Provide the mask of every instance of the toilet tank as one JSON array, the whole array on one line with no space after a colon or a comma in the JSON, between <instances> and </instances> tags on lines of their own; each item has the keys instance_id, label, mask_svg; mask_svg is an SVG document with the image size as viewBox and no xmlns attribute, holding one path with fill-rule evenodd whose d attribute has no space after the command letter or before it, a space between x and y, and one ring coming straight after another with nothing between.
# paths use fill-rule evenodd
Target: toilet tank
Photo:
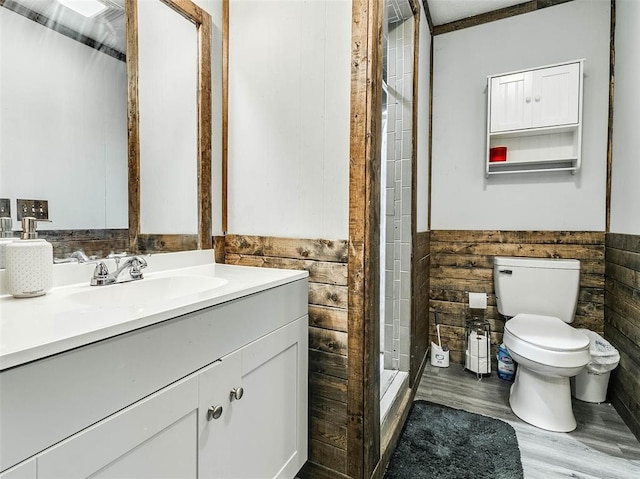
<instances>
[{"instance_id":1,"label":"toilet tank","mask_svg":"<svg viewBox=\"0 0 640 479\"><path fill-rule=\"evenodd\" d=\"M580 261L572 259L561 259L506 257L494 257L494 280L498 311L505 316L512 317L520 313L536 314L557 317L567 323L573 322L577 302L579 287Z\"/></svg>"}]
</instances>

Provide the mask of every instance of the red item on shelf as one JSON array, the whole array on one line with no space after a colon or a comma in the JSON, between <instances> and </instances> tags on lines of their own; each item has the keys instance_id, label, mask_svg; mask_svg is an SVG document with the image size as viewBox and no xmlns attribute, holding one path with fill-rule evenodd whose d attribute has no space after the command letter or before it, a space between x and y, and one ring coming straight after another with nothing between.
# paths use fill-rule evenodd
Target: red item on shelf
<instances>
[{"instance_id":1,"label":"red item on shelf","mask_svg":"<svg viewBox=\"0 0 640 479\"><path fill-rule=\"evenodd\" d=\"M503 162L507 160L507 146L497 146L490 148L489 154L489 162Z\"/></svg>"}]
</instances>

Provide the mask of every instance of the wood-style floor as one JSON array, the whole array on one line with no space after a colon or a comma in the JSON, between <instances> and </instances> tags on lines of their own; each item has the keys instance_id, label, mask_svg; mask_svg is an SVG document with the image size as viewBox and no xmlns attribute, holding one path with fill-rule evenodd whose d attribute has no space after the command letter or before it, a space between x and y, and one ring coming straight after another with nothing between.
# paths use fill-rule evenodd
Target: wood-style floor
<instances>
[{"instance_id":1,"label":"wood-style floor","mask_svg":"<svg viewBox=\"0 0 640 479\"><path fill-rule=\"evenodd\" d=\"M610 404L594 404L573 400L574 413L578 424L577 429L570 433L554 433L537 428L522 421L512 413L508 402L510 383L497 378L495 373L479 382L474 373L464 370L461 365L453 364L448 368L438 368L427 365L419 386L415 399L421 399L504 420L513 426L518 438L525 479L581 478L586 479L640 479L640 444L630 431Z\"/></svg>"}]
</instances>

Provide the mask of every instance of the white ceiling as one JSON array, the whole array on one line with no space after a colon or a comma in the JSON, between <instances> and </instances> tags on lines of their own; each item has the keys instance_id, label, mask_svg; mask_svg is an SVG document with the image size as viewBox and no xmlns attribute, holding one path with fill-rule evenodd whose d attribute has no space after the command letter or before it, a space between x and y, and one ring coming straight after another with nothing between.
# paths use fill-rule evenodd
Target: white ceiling
<instances>
[{"instance_id":1,"label":"white ceiling","mask_svg":"<svg viewBox=\"0 0 640 479\"><path fill-rule=\"evenodd\" d=\"M55 0L7 0L6 3L16 3L20 5L43 15L97 41L122 52L125 50L124 19L124 0L100 0L111 8L105 13L99 15L94 19L87 19L63 6ZM431 17L434 25L439 25L522 3L526 0L425 0L428 5ZM386 0L387 15L391 22L401 20L411 15L411 11L408 0Z\"/></svg>"},{"instance_id":2,"label":"white ceiling","mask_svg":"<svg viewBox=\"0 0 640 479\"><path fill-rule=\"evenodd\" d=\"M426 0L432 20L434 25L440 25L473 16L526 2L526 0Z\"/></svg>"},{"instance_id":3,"label":"white ceiling","mask_svg":"<svg viewBox=\"0 0 640 479\"><path fill-rule=\"evenodd\" d=\"M87 18L64 6L55 0L6 0L5 5L12 9L10 4L17 4L18 8L23 7L69 28L74 31L121 52L125 52L125 29L124 0L100 0L109 8L104 12L99 14L92 18Z\"/></svg>"}]
</instances>

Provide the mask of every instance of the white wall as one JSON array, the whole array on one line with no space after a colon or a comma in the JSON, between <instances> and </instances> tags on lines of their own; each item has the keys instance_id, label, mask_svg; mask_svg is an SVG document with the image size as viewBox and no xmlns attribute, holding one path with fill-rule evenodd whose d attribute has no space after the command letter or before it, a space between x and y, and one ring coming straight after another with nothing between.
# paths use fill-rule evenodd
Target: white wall
<instances>
[{"instance_id":1,"label":"white wall","mask_svg":"<svg viewBox=\"0 0 640 479\"><path fill-rule=\"evenodd\" d=\"M640 93L638 89L638 80L640 76L640 3L636 0L616 0L616 7L614 111L611 216L610 232L640 235L640 161L639 157L640 143L638 115L640 111Z\"/></svg>"},{"instance_id":2,"label":"white wall","mask_svg":"<svg viewBox=\"0 0 640 479\"><path fill-rule=\"evenodd\" d=\"M351 2L346 0L274 1L251 1L231 0L230 7L229 78L228 233L291 237L344 239L348 238L348 210Z\"/></svg>"},{"instance_id":3,"label":"white wall","mask_svg":"<svg viewBox=\"0 0 640 479\"><path fill-rule=\"evenodd\" d=\"M416 210L416 226L418 232L428 231L428 226L427 222L429 205L428 156L429 122L430 55L431 37L424 9L420 7L419 43L418 88L417 137Z\"/></svg>"},{"instance_id":4,"label":"white wall","mask_svg":"<svg viewBox=\"0 0 640 479\"><path fill-rule=\"evenodd\" d=\"M0 12L0 75L2 83L0 90L0 198L10 198L15 230L20 228L16 220L16 198L49 200L49 213L52 223L40 223L39 229L79 229L128 228L127 179L127 89L126 64L1 7Z\"/></svg>"},{"instance_id":5,"label":"white wall","mask_svg":"<svg viewBox=\"0 0 640 479\"><path fill-rule=\"evenodd\" d=\"M434 37L433 166L432 191L432 229L577 230L603 231L605 226L605 205L608 99L609 41L610 16L608 1L577 0L549 8ZM486 79L488 75L546 65L585 57L582 170L574 176L560 172L494 176L486 179L484 173L486 130Z\"/></svg>"}]
</instances>

